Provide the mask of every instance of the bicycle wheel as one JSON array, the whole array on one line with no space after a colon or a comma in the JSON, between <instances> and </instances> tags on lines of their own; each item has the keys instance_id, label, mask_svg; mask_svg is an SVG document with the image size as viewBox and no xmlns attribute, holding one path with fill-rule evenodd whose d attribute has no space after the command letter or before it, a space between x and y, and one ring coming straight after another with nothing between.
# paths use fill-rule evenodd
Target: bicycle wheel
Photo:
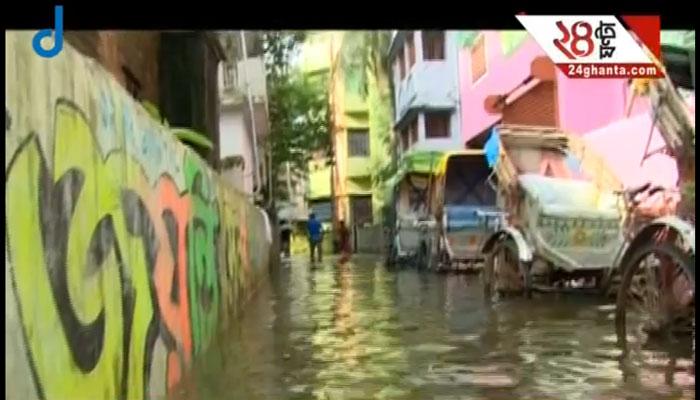
<instances>
[{"instance_id":1,"label":"bicycle wheel","mask_svg":"<svg viewBox=\"0 0 700 400\"><path fill-rule=\"evenodd\" d=\"M629 262L622 266L622 277L618 291L615 321L618 340L627 350L628 341L643 346L654 340L677 339L694 337L694 306L695 274L694 255L689 254L670 242L650 243L639 248L629 257Z\"/></svg>"},{"instance_id":2,"label":"bicycle wheel","mask_svg":"<svg viewBox=\"0 0 700 400\"><path fill-rule=\"evenodd\" d=\"M529 298L530 290L529 272L526 267L519 259L517 247L515 243L512 239L505 239L496 244L492 252L487 255L484 266L484 292L489 300L494 299L494 295L500 297L504 295L524 295Z\"/></svg>"}]
</instances>

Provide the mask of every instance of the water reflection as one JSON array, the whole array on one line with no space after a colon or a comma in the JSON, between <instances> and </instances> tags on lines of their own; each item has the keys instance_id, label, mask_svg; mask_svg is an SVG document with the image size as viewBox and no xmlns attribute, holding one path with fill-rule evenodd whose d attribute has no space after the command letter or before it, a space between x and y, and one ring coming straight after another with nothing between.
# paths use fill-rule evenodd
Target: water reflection
<instances>
[{"instance_id":1,"label":"water reflection","mask_svg":"<svg viewBox=\"0 0 700 400\"><path fill-rule=\"evenodd\" d=\"M273 276L272 286L263 288L243 318L193 370L192 375L171 399L530 399L592 400L597 399L694 399L694 377L688 373L689 354L677 354L665 349L646 350L636 349L625 359L617 346L611 314L615 309L586 296L547 296L525 301L513 299L490 305L484 302L478 276L424 274L411 271L387 272L376 259L358 258L341 267L332 260L314 270L299 259Z\"/></svg>"}]
</instances>

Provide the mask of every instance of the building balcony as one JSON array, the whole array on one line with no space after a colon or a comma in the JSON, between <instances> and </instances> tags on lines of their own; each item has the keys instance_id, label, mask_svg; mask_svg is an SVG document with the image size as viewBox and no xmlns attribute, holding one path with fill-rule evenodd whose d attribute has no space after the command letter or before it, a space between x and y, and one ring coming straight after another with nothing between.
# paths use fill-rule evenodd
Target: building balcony
<instances>
[{"instance_id":1,"label":"building balcony","mask_svg":"<svg viewBox=\"0 0 700 400\"><path fill-rule=\"evenodd\" d=\"M351 178L366 177L371 175L370 158L368 157L349 157L347 160L347 176Z\"/></svg>"},{"instance_id":2,"label":"building balcony","mask_svg":"<svg viewBox=\"0 0 700 400\"><path fill-rule=\"evenodd\" d=\"M459 102L459 92L455 76L454 65L443 60L438 61L418 61L411 69L407 77L398 84L395 121L399 122L408 114L411 109L453 109L457 107Z\"/></svg>"}]
</instances>

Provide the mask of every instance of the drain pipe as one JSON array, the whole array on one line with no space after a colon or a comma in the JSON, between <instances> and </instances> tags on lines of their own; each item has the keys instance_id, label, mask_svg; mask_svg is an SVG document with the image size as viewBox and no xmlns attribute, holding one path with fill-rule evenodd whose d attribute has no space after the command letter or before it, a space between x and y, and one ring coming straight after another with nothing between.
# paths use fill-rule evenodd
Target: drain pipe
<instances>
[{"instance_id":1,"label":"drain pipe","mask_svg":"<svg viewBox=\"0 0 700 400\"><path fill-rule=\"evenodd\" d=\"M243 68L243 73L245 81L247 98L251 121L252 136L255 179L256 183L256 188L253 194L255 202L262 188L261 182L259 161L257 139L257 134L255 117L251 89L247 70L248 66L247 50L245 38L245 33L242 29L239 33L242 45L242 55L244 63Z\"/></svg>"}]
</instances>

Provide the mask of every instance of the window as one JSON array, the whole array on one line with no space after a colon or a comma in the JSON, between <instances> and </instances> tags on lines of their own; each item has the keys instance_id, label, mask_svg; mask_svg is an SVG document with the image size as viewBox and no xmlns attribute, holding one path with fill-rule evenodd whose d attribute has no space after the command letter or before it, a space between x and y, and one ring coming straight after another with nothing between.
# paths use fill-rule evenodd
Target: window
<instances>
[{"instance_id":1,"label":"window","mask_svg":"<svg viewBox=\"0 0 700 400\"><path fill-rule=\"evenodd\" d=\"M450 136L449 127L450 112L430 112L425 114L425 118L426 138L446 138Z\"/></svg>"},{"instance_id":2,"label":"window","mask_svg":"<svg viewBox=\"0 0 700 400\"><path fill-rule=\"evenodd\" d=\"M398 52L398 56L397 61L399 69L400 79L403 80L406 74L406 71L404 59L404 53L402 48Z\"/></svg>"},{"instance_id":3,"label":"window","mask_svg":"<svg viewBox=\"0 0 700 400\"><path fill-rule=\"evenodd\" d=\"M423 43L423 58L426 60L445 60L445 39L444 32L440 31L427 31L422 33Z\"/></svg>"},{"instance_id":4,"label":"window","mask_svg":"<svg viewBox=\"0 0 700 400\"><path fill-rule=\"evenodd\" d=\"M418 140L418 133L417 118L410 123L409 127L410 143L411 145L415 144Z\"/></svg>"},{"instance_id":5,"label":"window","mask_svg":"<svg viewBox=\"0 0 700 400\"><path fill-rule=\"evenodd\" d=\"M486 64L485 41L483 33L475 41L471 49L471 60L472 82L476 82L480 78L486 73Z\"/></svg>"},{"instance_id":6,"label":"window","mask_svg":"<svg viewBox=\"0 0 700 400\"><path fill-rule=\"evenodd\" d=\"M414 36L413 32L408 32L406 39L406 49L408 60L408 65L407 69L409 73L411 68L415 63L416 59L416 55L414 41Z\"/></svg>"},{"instance_id":7,"label":"window","mask_svg":"<svg viewBox=\"0 0 700 400\"><path fill-rule=\"evenodd\" d=\"M348 157L367 157L370 155L369 140L369 132L366 130L348 130Z\"/></svg>"}]
</instances>

